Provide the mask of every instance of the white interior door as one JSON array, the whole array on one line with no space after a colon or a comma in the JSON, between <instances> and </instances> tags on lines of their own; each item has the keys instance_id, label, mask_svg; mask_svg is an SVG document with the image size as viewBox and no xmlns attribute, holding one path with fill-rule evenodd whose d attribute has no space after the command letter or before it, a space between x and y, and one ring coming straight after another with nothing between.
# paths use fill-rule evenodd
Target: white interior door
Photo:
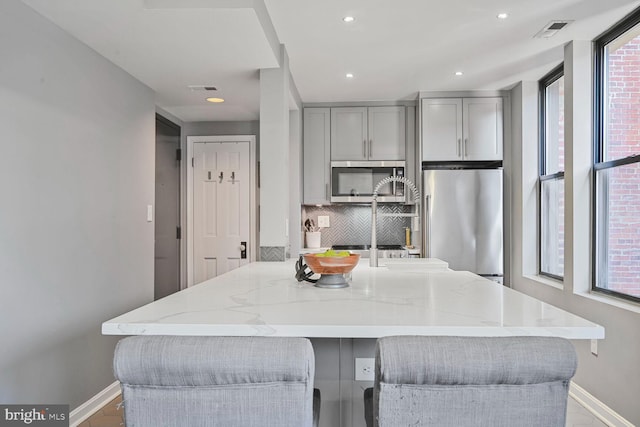
<instances>
[{"instance_id":1,"label":"white interior door","mask_svg":"<svg viewBox=\"0 0 640 427\"><path fill-rule=\"evenodd\" d=\"M193 183L194 259L194 284L201 282L236 268L249 262L250 210L250 150L248 142L196 142L194 146ZM245 258L241 258L242 252L241 242L245 242Z\"/></svg>"}]
</instances>

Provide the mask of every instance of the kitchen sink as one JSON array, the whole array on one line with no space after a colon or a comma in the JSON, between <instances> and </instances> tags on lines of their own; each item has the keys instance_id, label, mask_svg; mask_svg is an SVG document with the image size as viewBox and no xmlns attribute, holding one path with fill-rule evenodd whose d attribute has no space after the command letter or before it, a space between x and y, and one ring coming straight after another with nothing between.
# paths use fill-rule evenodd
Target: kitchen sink
<instances>
[{"instance_id":1,"label":"kitchen sink","mask_svg":"<svg viewBox=\"0 0 640 427\"><path fill-rule=\"evenodd\" d=\"M408 258L392 259L390 258L380 262L380 266L386 266L387 269L408 272L423 272L448 271L448 263L436 258Z\"/></svg>"},{"instance_id":2,"label":"kitchen sink","mask_svg":"<svg viewBox=\"0 0 640 427\"><path fill-rule=\"evenodd\" d=\"M400 245L378 245L378 258L408 258L409 254L408 250ZM331 249L338 251L346 250L359 255L363 258L369 258L369 249L370 245L333 245Z\"/></svg>"}]
</instances>

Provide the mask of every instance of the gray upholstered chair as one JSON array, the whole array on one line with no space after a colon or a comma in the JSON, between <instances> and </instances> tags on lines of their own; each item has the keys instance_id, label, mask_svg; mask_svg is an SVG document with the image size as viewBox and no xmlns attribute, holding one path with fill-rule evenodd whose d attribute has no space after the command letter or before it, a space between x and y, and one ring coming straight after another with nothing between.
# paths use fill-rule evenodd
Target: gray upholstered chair
<instances>
[{"instance_id":1,"label":"gray upholstered chair","mask_svg":"<svg viewBox=\"0 0 640 427\"><path fill-rule=\"evenodd\" d=\"M376 346L375 386L365 392L365 418L368 426L388 427L415 426L462 427L466 426L517 427L565 427L568 388L577 366L576 353L571 343L566 339L546 337L502 337L498 338L458 337L393 336L379 339Z\"/></svg>"},{"instance_id":2,"label":"gray upholstered chair","mask_svg":"<svg viewBox=\"0 0 640 427\"><path fill-rule=\"evenodd\" d=\"M309 340L302 338L254 337L190 337L168 336L137 336L123 339L117 344L114 360L114 374L121 383L126 427L190 427L201 426L240 427L289 426L294 427L311 426L318 422L319 394L314 392L313 383L315 365L313 349Z\"/></svg>"}]
</instances>

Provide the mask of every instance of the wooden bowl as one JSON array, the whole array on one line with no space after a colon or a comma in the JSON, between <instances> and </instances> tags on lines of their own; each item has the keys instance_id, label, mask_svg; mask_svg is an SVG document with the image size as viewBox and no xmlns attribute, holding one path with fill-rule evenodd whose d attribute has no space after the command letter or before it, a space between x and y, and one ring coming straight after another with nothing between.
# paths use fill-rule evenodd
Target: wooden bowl
<instances>
[{"instance_id":1,"label":"wooden bowl","mask_svg":"<svg viewBox=\"0 0 640 427\"><path fill-rule=\"evenodd\" d=\"M360 257L360 254L351 254L350 256L342 257L320 257L315 254L305 254L304 256L305 262L314 273L319 274L344 274L353 270L358 262Z\"/></svg>"}]
</instances>

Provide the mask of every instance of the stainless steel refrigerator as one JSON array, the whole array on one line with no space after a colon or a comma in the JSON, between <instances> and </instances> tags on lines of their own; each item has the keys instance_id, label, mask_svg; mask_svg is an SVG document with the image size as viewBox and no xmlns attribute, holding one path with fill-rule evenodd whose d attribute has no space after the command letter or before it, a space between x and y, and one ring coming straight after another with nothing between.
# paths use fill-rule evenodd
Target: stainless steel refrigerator
<instances>
[{"instance_id":1,"label":"stainless steel refrigerator","mask_svg":"<svg viewBox=\"0 0 640 427\"><path fill-rule=\"evenodd\" d=\"M438 258L448 262L451 269L469 271L501 281L503 274L503 169L479 164L465 164L447 165L435 164L423 166L423 241L425 257Z\"/></svg>"}]
</instances>

